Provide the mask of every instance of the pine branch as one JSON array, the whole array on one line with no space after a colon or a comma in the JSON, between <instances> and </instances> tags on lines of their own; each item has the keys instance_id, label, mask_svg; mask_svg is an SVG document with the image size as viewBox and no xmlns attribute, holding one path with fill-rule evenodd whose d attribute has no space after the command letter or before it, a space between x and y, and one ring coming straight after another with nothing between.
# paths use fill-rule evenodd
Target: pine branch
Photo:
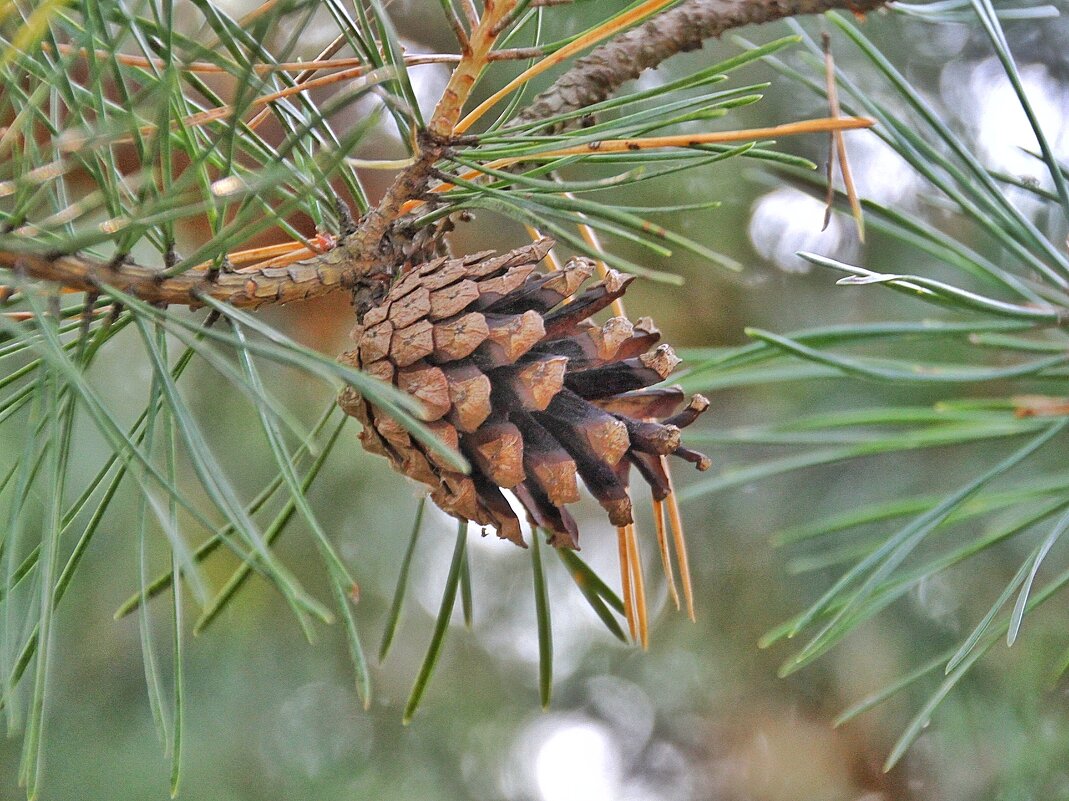
<instances>
[{"instance_id":1,"label":"pine branch","mask_svg":"<svg viewBox=\"0 0 1069 801\"><path fill-rule=\"evenodd\" d=\"M516 124L524 124L575 111L605 100L626 81L637 78L644 70L653 68L675 54L700 48L706 39L718 37L728 30L752 24L759 24L796 16L820 13L837 8L862 13L883 7L887 0L685 0L681 4L614 38L579 60L515 118ZM554 132L575 126L577 121L554 125Z\"/></svg>"},{"instance_id":2,"label":"pine branch","mask_svg":"<svg viewBox=\"0 0 1069 801\"><path fill-rule=\"evenodd\" d=\"M196 306L200 297L208 297L238 306L257 306L309 299L354 286L361 279L392 274L406 258L385 243L391 226L401 215L404 204L422 193L430 180L434 163L442 156L465 103L497 40L499 24L515 5L515 0L494 6L483 16L451 77L426 131L419 138L417 155L412 164L397 176L379 203L362 218L355 231L332 250L285 267L229 273L198 270L167 277L152 269L126 264L115 265L71 255L39 255L0 250L0 265L20 271L33 278L51 281L78 291L95 291L102 286L117 288L147 302Z\"/></svg>"},{"instance_id":3,"label":"pine branch","mask_svg":"<svg viewBox=\"0 0 1069 801\"><path fill-rule=\"evenodd\" d=\"M376 263L363 257L362 253L346 244L329 252L283 267L211 273L204 270L193 270L163 279L159 270L132 264L117 265L78 256L21 254L0 250L0 265L32 278L56 283L75 291L96 292L102 287L111 287L150 303L195 306L201 305L198 298L209 297L238 307L255 307L268 304L279 304L315 298L352 286L357 278L387 271L392 267L385 258Z\"/></svg>"},{"instance_id":4,"label":"pine branch","mask_svg":"<svg viewBox=\"0 0 1069 801\"><path fill-rule=\"evenodd\" d=\"M399 174L378 204L368 211L355 230L334 249L284 267L228 272L196 270L168 277L150 268L127 264L116 265L68 254L43 255L0 250L0 266L16 269L33 278L51 281L77 291L94 291L103 286L114 287L148 302L197 306L199 297L208 297L237 306L252 307L305 300L352 287L363 279L390 275L411 253L402 242L388 242L391 227L426 189L438 162L451 142L464 105L478 77L490 59L501 21L516 4L504 1L487 12L479 22L419 143L413 163ZM844 7L859 13L881 7L887 0L686 0L682 4L616 36L580 60L516 118L522 123L577 110L605 99L622 84L674 54L700 47L703 41L736 27Z\"/></svg>"}]
</instances>

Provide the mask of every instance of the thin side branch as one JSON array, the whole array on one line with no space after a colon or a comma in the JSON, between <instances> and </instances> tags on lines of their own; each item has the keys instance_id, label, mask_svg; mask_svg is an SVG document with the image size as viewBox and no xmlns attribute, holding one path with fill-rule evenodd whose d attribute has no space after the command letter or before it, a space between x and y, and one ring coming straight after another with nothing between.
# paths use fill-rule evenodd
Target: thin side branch
<instances>
[{"instance_id":1,"label":"thin side branch","mask_svg":"<svg viewBox=\"0 0 1069 801\"><path fill-rule=\"evenodd\" d=\"M350 247L342 246L331 251L284 267L213 273L202 270L193 270L163 279L158 270L130 264L116 266L78 256L49 256L33 254L17 254L0 251L0 265L30 278L54 282L74 291L95 292L102 286L112 287L150 303L197 306L199 297L209 297L241 308L292 302L319 297L351 286L355 279L376 272L374 263L358 257ZM393 266L383 263L378 268L384 273Z\"/></svg>"},{"instance_id":2,"label":"thin side branch","mask_svg":"<svg viewBox=\"0 0 1069 801\"><path fill-rule=\"evenodd\" d=\"M765 23L789 17L820 13L834 9L843 9L858 13L868 12L886 5L887 0L686 0L683 3L614 38L579 60L517 116L516 123L527 123L578 110L607 99L625 82L637 78L643 71L654 67L675 54L700 48L706 39L720 36L726 31L747 25ZM574 121L554 128L560 130L579 123Z\"/></svg>"}]
</instances>

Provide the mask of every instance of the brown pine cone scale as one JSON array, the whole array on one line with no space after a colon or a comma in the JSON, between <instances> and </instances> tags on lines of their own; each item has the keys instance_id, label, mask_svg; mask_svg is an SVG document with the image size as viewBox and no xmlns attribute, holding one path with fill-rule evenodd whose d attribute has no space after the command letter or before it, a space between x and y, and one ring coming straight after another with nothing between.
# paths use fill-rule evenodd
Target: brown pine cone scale
<instances>
[{"instance_id":1,"label":"brown pine cone scale","mask_svg":"<svg viewBox=\"0 0 1069 801\"><path fill-rule=\"evenodd\" d=\"M400 424L347 387L340 395L339 405L363 424L360 440L367 451L386 457L395 469L430 487L434 502L451 515L496 528L499 536L523 545L520 520L502 489L512 492L533 524L551 532L553 545L578 548L578 527L565 506L579 501L578 476L618 527L633 522L628 477L633 466L659 501L671 492L663 457L673 454L707 470L709 459L683 446L681 431L709 407L708 401L698 394L682 409L685 398L680 388L659 386L680 363L669 345L656 345L661 335L648 317L634 323L620 316L596 324L591 318L623 295L633 278L610 270L602 280L580 292L595 270L592 261L576 257L559 271L539 272L537 266L554 244L548 239L504 254L480 253L456 259L441 258L411 268L395 281L379 304L367 311L351 334L356 346L340 359L420 399L426 421L443 442L460 451L471 464L471 475L463 475L411 437Z\"/></svg>"}]
</instances>

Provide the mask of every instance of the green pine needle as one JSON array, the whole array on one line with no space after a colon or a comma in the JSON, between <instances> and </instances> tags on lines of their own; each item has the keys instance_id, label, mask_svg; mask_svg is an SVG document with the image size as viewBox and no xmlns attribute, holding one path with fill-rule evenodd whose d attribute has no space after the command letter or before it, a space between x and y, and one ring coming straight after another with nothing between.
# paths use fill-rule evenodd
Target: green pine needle
<instances>
[{"instance_id":1,"label":"green pine needle","mask_svg":"<svg viewBox=\"0 0 1069 801\"><path fill-rule=\"evenodd\" d=\"M459 521L456 544L442 596L441 604L432 635L423 661L404 709L402 721L405 726L409 724L418 708L437 664L448 628L460 582L460 577L466 553L467 531L467 521Z\"/></svg>"}]
</instances>

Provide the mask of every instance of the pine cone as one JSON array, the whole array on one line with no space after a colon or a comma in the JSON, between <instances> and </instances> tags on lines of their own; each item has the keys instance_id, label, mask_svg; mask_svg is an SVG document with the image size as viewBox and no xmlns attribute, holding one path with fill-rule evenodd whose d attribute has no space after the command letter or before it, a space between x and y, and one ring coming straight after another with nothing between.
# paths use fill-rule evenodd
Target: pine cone
<instances>
[{"instance_id":1,"label":"pine cone","mask_svg":"<svg viewBox=\"0 0 1069 801\"><path fill-rule=\"evenodd\" d=\"M453 259L442 258L411 268L391 286L381 302L367 312L351 334L357 346L340 360L392 384L422 400L430 426L444 442L460 450L473 466L470 476L459 473L409 436L402 426L347 387L338 400L343 409L363 423L362 444L368 451L385 456L396 470L431 487L433 499L446 513L498 529L498 535L523 546L520 522L501 489L508 489L519 499L533 523L553 533L553 545L578 548L578 529L564 505L578 501L577 474L618 527L633 522L627 479L633 465L660 501L671 491L661 456L675 454L707 470L709 459L680 445L680 431L709 406L699 394L678 414L684 397L679 387L648 388L666 379L680 361L667 344L654 347L661 335L648 317L634 323L616 316L599 325L589 319L623 295L633 278L610 270L603 280L576 295L595 269L591 260L574 258L561 271L542 273L535 269L554 244L546 239L504 254L480 253Z\"/></svg>"}]
</instances>

